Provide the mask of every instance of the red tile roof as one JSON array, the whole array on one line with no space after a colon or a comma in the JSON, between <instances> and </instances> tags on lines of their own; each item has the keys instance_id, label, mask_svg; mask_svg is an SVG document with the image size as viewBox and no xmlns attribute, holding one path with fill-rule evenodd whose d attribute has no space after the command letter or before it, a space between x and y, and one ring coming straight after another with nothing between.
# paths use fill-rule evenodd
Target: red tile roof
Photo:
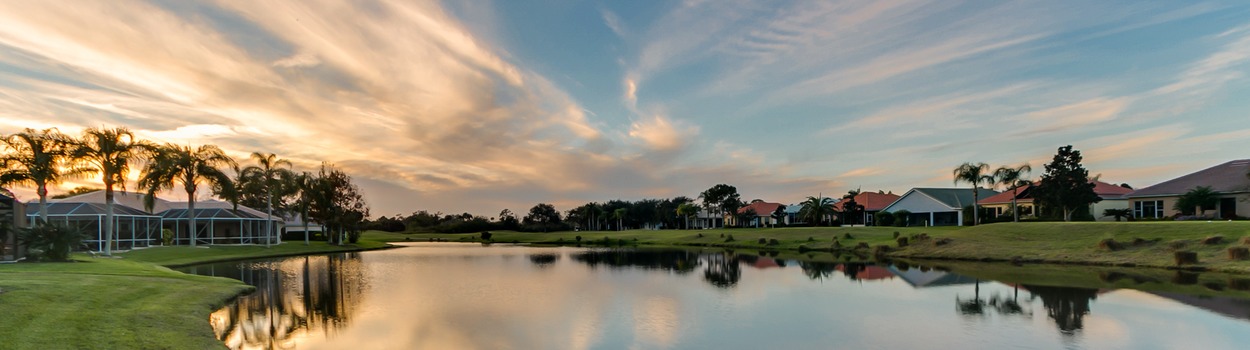
<instances>
[{"instance_id":1,"label":"red tile roof","mask_svg":"<svg viewBox=\"0 0 1250 350\"><path fill-rule=\"evenodd\" d=\"M884 194L876 192L863 192L853 198L858 205L863 205L866 211L879 211L885 208L901 197L891 193ZM844 200L834 204L835 209L839 211L843 210L843 206L846 201Z\"/></svg>"},{"instance_id":2,"label":"red tile roof","mask_svg":"<svg viewBox=\"0 0 1250 350\"><path fill-rule=\"evenodd\" d=\"M1094 192L1104 198L1118 198L1126 194L1133 192L1133 190L1121 187L1121 186L1100 181L1090 181L1095 184ZM989 204L1007 204L1011 202L1012 192L1008 190L996 195L984 198L979 200L978 204L984 205ZM1021 187L1016 191L1018 195L1017 199L1017 203L1033 203L1032 193L1026 190L1033 186L1027 185Z\"/></svg>"},{"instance_id":3,"label":"red tile roof","mask_svg":"<svg viewBox=\"0 0 1250 350\"><path fill-rule=\"evenodd\" d=\"M755 202L743 207L739 208L738 213L741 214L746 213L750 209L754 209L757 216L770 216L783 204L777 203L772 203L760 201L761 202Z\"/></svg>"}]
</instances>

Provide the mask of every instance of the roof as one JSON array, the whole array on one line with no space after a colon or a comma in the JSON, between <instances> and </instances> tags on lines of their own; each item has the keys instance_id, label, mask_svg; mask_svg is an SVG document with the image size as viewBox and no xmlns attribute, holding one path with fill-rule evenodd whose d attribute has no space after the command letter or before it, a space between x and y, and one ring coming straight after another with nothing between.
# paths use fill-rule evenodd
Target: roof
<instances>
[{"instance_id":1,"label":"roof","mask_svg":"<svg viewBox=\"0 0 1250 350\"><path fill-rule=\"evenodd\" d=\"M864 206L864 211L879 211L885 208L901 197L892 193L866 192L862 192L854 197L854 201L859 205ZM840 201L834 204L835 209L839 211L843 210L844 201Z\"/></svg>"},{"instance_id":2,"label":"roof","mask_svg":"<svg viewBox=\"0 0 1250 350\"><path fill-rule=\"evenodd\" d=\"M1119 199L1129 193L1133 192L1133 190L1116 185L1096 180L1091 180L1091 183L1095 184L1094 192L1104 199ZM1004 191L1004 192L988 197L982 198L977 203L983 205L990 204L1007 204L1011 203L1012 195L1012 191ZM1021 187L1016 190L1016 199L1017 203L1033 203L1033 194L1030 190L1034 188L1031 184Z\"/></svg>"},{"instance_id":3,"label":"roof","mask_svg":"<svg viewBox=\"0 0 1250 350\"><path fill-rule=\"evenodd\" d=\"M48 215L55 216L63 216L61 215L75 216L79 215L86 216L91 216L106 215L107 210L106 205L101 203L67 202L55 202L53 203L48 203ZM123 205L114 205L114 212L116 216L153 216L155 215ZM27 206L31 210L26 214L29 216L35 216L40 215L40 205Z\"/></svg>"},{"instance_id":4,"label":"roof","mask_svg":"<svg viewBox=\"0 0 1250 350\"><path fill-rule=\"evenodd\" d=\"M114 191L114 203L141 211L145 208L144 203L144 194L134 192L120 191ZM83 203L106 204L105 191L100 190L61 199L51 200L49 202L58 203ZM156 198L151 212L158 213L172 208L172 202L162 199Z\"/></svg>"},{"instance_id":5,"label":"roof","mask_svg":"<svg viewBox=\"0 0 1250 350\"><path fill-rule=\"evenodd\" d=\"M977 203L982 205L989 204L1008 204L1012 202L1013 192L1011 191L1004 191L1004 192L980 199ZM1026 185L1016 189L1015 193L1016 203L1033 203L1032 192L1028 190L1034 186Z\"/></svg>"},{"instance_id":6,"label":"roof","mask_svg":"<svg viewBox=\"0 0 1250 350\"><path fill-rule=\"evenodd\" d=\"M745 213L749 210L753 209L757 216L769 216L777 210L778 208L783 206L782 204L759 201L748 204L750 205L739 208L737 212L741 214Z\"/></svg>"},{"instance_id":7,"label":"roof","mask_svg":"<svg viewBox=\"0 0 1250 350\"><path fill-rule=\"evenodd\" d=\"M1205 169L1135 191L1125 197L1173 196L1183 194L1194 188L1201 186L1210 186L1215 193L1230 193L1250 191L1250 178L1247 178L1247 174L1250 170L1250 159L1243 159L1231 161Z\"/></svg>"},{"instance_id":8,"label":"roof","mask_svg":"<svg viewBox=\"0 0 1250 350\"><path fill-rule=\"evenodd\" d=\"M245 211L241 210L236 211L229 208L196 208L194 212L197 219L224 219L228 220L235 219L264 220L264 214L258 215ZM171 209L159 214L164 219L169 219L176 220L189 218L190 209ZM272 220L281 222L282 218L279 216L274 216Z\"/></svg>"},{"instance_id":9,"label":"roof","mask_svg":"<svg viewBox=\"0 0 1250 350\"><path fill-rule=\"evenodd\" d=\"M951 208L961 208L971 205L975 202L972 188L914 188L913 191L923 194ZM978 195L990 197L999 194L999 192L991 189L985 189L983 188L978 190Z\"/></svg>"}]
</instances>

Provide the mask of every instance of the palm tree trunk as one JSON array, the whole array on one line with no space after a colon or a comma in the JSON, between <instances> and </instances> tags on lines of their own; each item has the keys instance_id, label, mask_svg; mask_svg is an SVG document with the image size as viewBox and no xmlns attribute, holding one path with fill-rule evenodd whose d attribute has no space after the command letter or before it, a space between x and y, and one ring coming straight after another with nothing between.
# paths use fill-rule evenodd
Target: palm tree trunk
<instances>
[{"instance_id":1,"label":"palm tree trunk","mask_svg":"<svg viewBox=\"0 0 1250 350\"><path fill-rule=\"evenodd\" d=\"M304 237L305 245L308 246L309 244L309 232L308 215L308 211L306 206L303 211L303 215L301 219L303 223L304 233Z\"/></svg>"},{"instance_id":2,"label":"palm tree trunk","mask_svg":"<svg viewBox=\"0 0 1250 350\"><path fill-rule=\"evenodd\" d=\"M974 211L974 217L973 226L979 225L979 212L977 203L978 199L978 193L977 186L974 185L973 189L974 199L973 207Z\"/></svg>"},{"instance_id":3,"label":"palm tree trunk","mask_svg":"<svg viewBox=\"0 0 1250 350\"><path fill-rule=\"evenodd\" d=\"M271 236L273 234L272 225L272 196L269 190L266 188L267 200L267 205L266 228L266 237L265 246L270 248Z\"/></svg>"},{"instance_id":4,"label":"palm tree trunk","mask_svg":"<svg viewBox=\"0 0 1250 350\"><path fill-rule=\"evenodd\" d=\"M104 224L105 234L105 239L102 243L105 256L111 256L112 251L111 244L113 236L114 204L114 194L111 181L105 180L106 219ZM109 175L105 175L106 180Z\"/></svg>"},{"instance_id":5,"label":"palm tree trunk","mask_svg":"<svg viewBox=\"0 0 1250 350\"><path fill-rule=\"evenodd\" d=\"M1013 213L1013 222L1018 223L1019 221L1019 217L1017 201L1017 188L1013 187L1012 209Z\"/></svg>"},{"instance_id":6,"label":"palm tree trunk","mask_svg":"<svg viewBox=\"0 0 1250 350\"><path fill-rule=\"evenodd\" d=\"M196 227L196 221L195 204L194 195L193 191L188 191L188 214L190 230L189 229L190 246L194 248L197 244L196 240L197 236Z\"/></svg>"},{"instance_id":7,"label":"palm tree trunk","mask_svg":"<svg viewBox=\"0 0 1250 350\"><path fill-rule=\"evenodd\" d=\"M41 182L38 186L37 195L38 193L40 204L40 218L41 224L46 224L48 221L48 216L47 191L46 184Z\"/></svg>"}]
</instances>

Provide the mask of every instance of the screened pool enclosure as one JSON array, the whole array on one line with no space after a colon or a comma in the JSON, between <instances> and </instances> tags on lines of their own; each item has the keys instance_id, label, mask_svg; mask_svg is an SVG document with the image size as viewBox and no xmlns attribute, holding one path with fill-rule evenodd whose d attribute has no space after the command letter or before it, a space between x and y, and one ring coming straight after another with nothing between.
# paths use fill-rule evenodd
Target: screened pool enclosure
<instances>
[{"instance_id":1,"label":"screened pool enclosure","mask_svg":"<svg viewBox=\"0 0 1250 350\"><path fill-rule=\"evenodd\" d=\"M124 206L114 205L114 228L116 233L113 238L114 249L129 249L137 247L146 247L160 244L160 238L162 223L162 217ZM106 208L104 204L90 203L48 203L48 222L62 223L79 229L88 234L88 238L84 239L83 244L90 250L102 250L105 239L104 225L106 218ZM32 221L40 216L40 205L29 205L27 216Z\"/></svg>"},{"instance_id":2,"label":"screened pool enclosure","mask_svg":"<svg viewBox=\"0 0 1250 350\"><path fill-rule=\"evenodd\" d=\"M282 222L281 218L275 216L271 224L264 214L249 208L241 207L237 210L226 208L198 208L194 210L196 219L195 236L196 244L265 244L267 236L271 243L278 243L278 232L281 232ZM191 211L187 209L171 209L160 213L164 228L175 232L174 245L189 245L191 237L190 216ZM274 234L266 235L268 229L273 229Z\"/></svg>"}]
</instances>

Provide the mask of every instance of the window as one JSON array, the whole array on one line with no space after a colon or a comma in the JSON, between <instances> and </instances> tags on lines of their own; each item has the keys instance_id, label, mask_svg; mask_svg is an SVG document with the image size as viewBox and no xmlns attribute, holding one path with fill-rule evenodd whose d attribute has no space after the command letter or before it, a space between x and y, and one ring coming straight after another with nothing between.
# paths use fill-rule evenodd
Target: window
<instances>
[{"instance_id":1,"label":"window","mask_svg":"<svg viewBox=\"0 0 1250 350\"><path fill-rule=\"evenodd\" d=\"M1136 201L1134 205L1134 217L1139 218L1162 218L1164 215L1164 208L1162 200L1156 200L1154 201Z\"/></svg>"}]
</instances>

